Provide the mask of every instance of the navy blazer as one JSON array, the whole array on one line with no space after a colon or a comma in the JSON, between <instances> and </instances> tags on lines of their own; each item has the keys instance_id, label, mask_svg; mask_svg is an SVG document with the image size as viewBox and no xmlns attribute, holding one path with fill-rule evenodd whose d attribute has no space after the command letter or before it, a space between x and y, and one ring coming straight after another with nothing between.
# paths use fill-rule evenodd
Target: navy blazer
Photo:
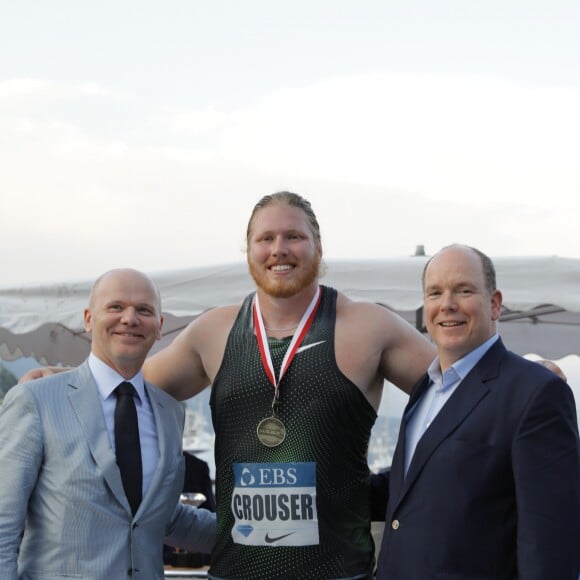
<instances>
[{"instance_id":1,"label":"navy blazer","mask_svg":"<svg viewBox=\"0 0 580 580\"><path fill-rule=\"evenodd\" d=\"M377 579L429 580L508 579L578 580L580 569L580 450L574 397L568 385L546 369L506 350L499 339L465 378L433 421L418 444L406 477L404 471L407 420L403 417L391 471L386 523L378 565ZM405 411L405 415L430 384L426 374L415 386Z\"/></svg>"}]
</instances>

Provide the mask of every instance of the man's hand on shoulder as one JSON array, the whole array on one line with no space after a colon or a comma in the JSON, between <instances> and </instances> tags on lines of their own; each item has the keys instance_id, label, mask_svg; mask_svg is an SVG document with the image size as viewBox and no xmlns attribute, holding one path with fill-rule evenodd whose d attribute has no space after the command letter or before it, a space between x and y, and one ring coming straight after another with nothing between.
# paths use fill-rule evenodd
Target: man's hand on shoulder
<instances>
[{"instance_id":1,"label":"man's hand on shoulder","mask_svg":"<svg viewBox=\"0 0 580 580\"><path fill-rule=\"evenodd\" d=\"M560 378L566 382L567 382L567 378L562 370L557 364L552 361L548 360L542 360L544 359L535 361L535 362L546 368L555 374Z\"/></svg>"},{"instance_id":2,"label":"man's hand on shoulder","mask_svg":"<svg viewBox=\"0 0 580 580\"><path fill-rule=\"evenodd\" d=\"M47 377L55 374L61 372L70 370L73 367L59 367L54 366L50 367L43 367L32 369L27 372L19 379L18 384L20 384L37 379Z\"/></svg>"}]
</instances>

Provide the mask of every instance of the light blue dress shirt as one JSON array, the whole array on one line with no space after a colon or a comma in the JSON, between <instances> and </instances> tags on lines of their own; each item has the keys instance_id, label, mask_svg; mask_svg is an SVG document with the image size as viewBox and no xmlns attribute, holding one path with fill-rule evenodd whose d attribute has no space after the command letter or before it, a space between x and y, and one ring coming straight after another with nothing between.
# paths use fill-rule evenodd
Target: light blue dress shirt
<instances>
[{"instance_id":1,"label":"light blue dress shirt","mask_svg":"<svg viewBox=\"0 0 580 580\"><path fill-rule=\"evenodd\" d=\"M498 340L499 335L495 334L485 342L456 362L443 373L441 373L440 360L437 356L429 367L427 372L430 378L430 385L422 396L407 413L405 461L405 475L406 475L416 448L421 438L432 422L459 385L489 349Z\"/></svg>"},{"instance_id":2,"label":"light blue dress shirt","mask_svg":"<svg viewBox=\"0 0 580 580\"><path fill-rule=\"evenodd\" d=\"M135 398L138 420L143 469L142 495L145 496L159 459L159 452L156 425L151 403L145 389L143 376L141 371L129 379L125 379L92 353L89 356L88 364L96 383L100 397L109 439L114 454L115 452L114 417L116 402L115 388L122 382L126 380L133 385L139 396Z\"/></svg>"}]
</instances>

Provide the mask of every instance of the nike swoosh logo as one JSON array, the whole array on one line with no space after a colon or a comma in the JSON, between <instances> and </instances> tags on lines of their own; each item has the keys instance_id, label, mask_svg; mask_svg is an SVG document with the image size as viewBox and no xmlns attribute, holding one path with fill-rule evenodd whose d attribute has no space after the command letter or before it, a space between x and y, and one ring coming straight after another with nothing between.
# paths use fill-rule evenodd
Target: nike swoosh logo
<instances>
[{"instance_id":1,"label":"nike swoosh logo","mask_svg":"<svg viewBox=\"0 0 580 580\"><path fill-rule=\"evenodd\" d=\"M296 354L297 354L304 351L309 349L315 346L322 344L326 342L327 341L323 340L321 341L302 346L297 349Z\"/></svg>"},{"instance_id":2,"label":"nike swoosh logo","mask_svg":"<svg viewBox=\"0 0 580 580\"><path fill-rule=\"evenodd\" d=\"M268 533L265 536L265 541L268 543L273 543L278 541L291 535L295 532L290 532L292 533L285 534L274 538L270 537Z\"/></svg>"}]
</instances>

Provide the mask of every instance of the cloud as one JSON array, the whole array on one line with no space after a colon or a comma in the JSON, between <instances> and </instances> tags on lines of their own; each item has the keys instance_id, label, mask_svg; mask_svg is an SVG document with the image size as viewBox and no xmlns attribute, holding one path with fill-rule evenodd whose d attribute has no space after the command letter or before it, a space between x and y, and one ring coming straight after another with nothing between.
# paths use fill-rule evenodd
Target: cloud
<instances>
[{"instance_id":1,"label":"cloud","mask_svg":"<svg viewBox=\"0 0 580 580\"><path fill-rule=\"evenodd\" d=\"M366 74L329 78L310 85L271 91L250 104L220 108L213 103L197 109L151 108L132 118L125 116L125 128L117 131L112 120L110 134L104 134L96 121L107 113L89 108L73 117L63 108L50 111L40 119L30 108L14 113L2 105L2 96L31 95L64 99L100 96L113 99L124 95L96 84L65 84L35 79L16 79L0 83L0 125L20 139L34 137L27 146L42 143L51 151L70 157L71 163L82 155L85 159L130 158L154 165L195 163L213 167L235 167L259 175L299 176L311 180L354 183L418 192L430 199L459 201L478 199L488 203L509 200L542 207L548 196L569 208L580 191L580 174L576 168L580 152L580 89L531 87L491 77L469 76ZM115 116L123 117L123 111L115 110Z\"/></svg>"},{"instance_id":2,"label":"cloud","mask_svg":"<svg viewBox=\"0 0 580 580\"><path fill-rule=\"evenodd\" d=\"M580 98L580 89L544 88L522 85L491 77L375 74L337 77L302 87L278 90L265 95L251 106L230 110L202 109L176 117L171 124L194 135L209 128L215 133L209 144L215 154L227 159L235 159L259 171L266 167L273 173L294 172L313 179L345 181L422 191L427 197L460 201L468 195L494 200L516 199L541 205L548 190L563 196L577 195L580 190L580 175L576 169L580 151L580 112L576 104Z\"/></svg>"},{"instance_id":3,"label":"cloud","mask_svg":"<svg viewBox=\"0 0 580 580\"><path fill-rule=\"evenodd\" d=\"M220 132L226 129L229 122L231 122L231 115L225 111L219 110L214 106L209 106L198 110L188 111L183 111L167 110L160 114L153 117L151 123L154 128L159 131L181 135L200 136L215 132Z\"/></svg>"},{"instance_id":4,"label":"cloud","mask_svg":"<svg viewBox=\"0 0 580 580\"><path fill-rule=\"evenodd\" d=\"M36 99L73 100L87 97L101 97L116 100L126 100L129 94L104 87L94 81L83 83L66 83L45 79L22 77L0 81L0 102L12 99L19 99L23 98Z\"/></svg>"},{"instance_id":5,"label":"cloud","mask_svg":"<svg viewBox=\"0 0 580 580\"><path fill-rule=\"evenodd\" d=\"M14 240L29 251L29 263L38 264L38 248L55 257L46 274L51 277L59 267L65 276L69 266L58 259L63 249L92 257L81 263L88 277L111 265L112 255L121 265L132 264L147 270L243 259L243 233L251 207L262 195L286 188L309 196L321 220L327 257L379 257L411 254L417 244L425 244L429 253L456 240L480 247L492 255L541 253L580 256L577 222L580 179L576 161L580 156L580 115L575 105L580 95L573 89L541 89L488 78L377 74L336 77L308 85L270 92L249 104L225 107L212 104L188 110L129 100L122 103L106 98L92 98L99 88L22 79L0 83L0 148L4 168L0 176L0 233L5 247ZM10 265L14 279L31 279L18 270L17 254ZM34 100L17 97L18 91L34 95ZM67 101L65 95L78 95L78 102ZM42 100L43 94L61 96Z\"/></svg>"}]
</instances>

